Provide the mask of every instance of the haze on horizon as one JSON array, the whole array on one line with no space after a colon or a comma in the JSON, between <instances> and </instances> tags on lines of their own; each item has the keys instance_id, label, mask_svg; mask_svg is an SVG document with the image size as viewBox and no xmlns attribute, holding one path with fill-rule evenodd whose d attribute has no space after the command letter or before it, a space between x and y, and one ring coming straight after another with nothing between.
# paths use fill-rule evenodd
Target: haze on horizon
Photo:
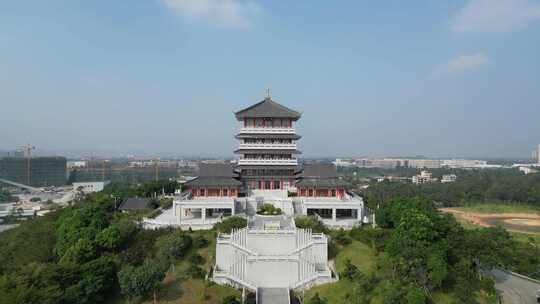
<instances>
[{"instance_id":1,"label":"haze on horizon","mask_svg":"<svg viewBox=\"0 0 540 304\"><path fill-rule=\"evenodd\" d=\"M54 1L2 1L0 7L0 150L12 150L29 143L43 150L141 152L149 154L231 156L237 144L233 136L240 126L232 113L262 100L268 86L274 100L304 113L296 128L302 136L299 145L305 156L356 156L423 155L434 157L529 157L540 140L540 0L378 1L288 1L220 0Z\"/></svg>"}]
</instances>

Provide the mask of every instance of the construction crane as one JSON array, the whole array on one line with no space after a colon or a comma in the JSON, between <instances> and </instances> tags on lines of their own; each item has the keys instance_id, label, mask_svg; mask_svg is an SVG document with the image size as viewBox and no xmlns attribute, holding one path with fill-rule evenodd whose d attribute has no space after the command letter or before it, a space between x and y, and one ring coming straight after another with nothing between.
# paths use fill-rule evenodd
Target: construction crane
<instances>
[{"instance_id":1,"label":"construction crane","mask_svg":"<svg viewBox=\"0 0 540 304\"><path fill-rule=\"evenodd\" d=\"M156 161L155 159L155 181L158 181L159 179L159 157Z\"/></svg>"},{"instance_id":2,"label":"construction crane","mask_svg":"<svg viewBox=\"0 0 540 304\"><path fill-rule=\"evenodd\" d=\"M106 177L106 165L108 161L109 160L103 160L102 165L102 181L105 181Z\"/></svg>"},{"instance_id":3,"label":"construction crane","mask_svg":"<svg viewBox=\"0 0 540 304\"><path fill-rule=\"evenodd\" d=\"M31 184L31 166L32 150L36 149L35 148L35 147L29 144L23 146L22 149L26 158L27 158L27 185L30 186Z\"/></svg>"}]
</instances>

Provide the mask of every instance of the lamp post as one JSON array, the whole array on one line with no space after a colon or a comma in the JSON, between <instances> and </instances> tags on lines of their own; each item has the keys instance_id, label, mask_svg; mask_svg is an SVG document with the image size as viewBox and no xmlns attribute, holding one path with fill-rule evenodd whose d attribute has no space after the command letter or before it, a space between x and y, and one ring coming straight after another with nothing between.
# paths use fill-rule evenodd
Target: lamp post
<instances>
[{"instance_id":1,"label":"lamp post","mask_svg":"<svg viewBox=\"0 0 540 304\"><path fill-rule=\"evenodd\" d=\"M117 204L117 197L113 194L111 194L111 196L114 200L114 214L116 214Z\"/></svg>"}]
</instances>

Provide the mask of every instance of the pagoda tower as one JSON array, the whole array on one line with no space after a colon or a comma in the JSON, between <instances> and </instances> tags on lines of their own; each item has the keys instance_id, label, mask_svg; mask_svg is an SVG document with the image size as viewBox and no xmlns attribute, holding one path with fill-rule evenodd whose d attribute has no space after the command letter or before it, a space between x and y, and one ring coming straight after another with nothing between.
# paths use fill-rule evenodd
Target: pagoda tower
<instances>
[{"instance_id":1,"label":"pagoda tower","mask_svg":"<svg viewBox=\"0 0 540 304\"><path fill-rule=\"evenodd\" d=\"M235 137L240 141L238 150L234 152L239 154L238 167L243 185L245 190L257 189L268 190L287 189L294 186L295 180L295 174L298 164L296 155L301 153L297 149L296 141L301 138L296 134L294 124L301 118L301 113L286 107L272 100L269 95L262 101L235 113L235 118L243 124L239 132Z\"/></svg>"}]
</instances>

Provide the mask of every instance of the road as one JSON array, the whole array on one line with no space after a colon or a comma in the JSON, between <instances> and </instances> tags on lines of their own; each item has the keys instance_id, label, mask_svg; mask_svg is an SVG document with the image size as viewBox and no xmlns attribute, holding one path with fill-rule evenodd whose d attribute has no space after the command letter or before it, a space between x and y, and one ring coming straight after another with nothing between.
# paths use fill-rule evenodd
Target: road
<instances>
[{"instance_id":1,"label":"road","mask_svg":"<svg viewBox=\"0 0 540 304\"><path fill-rule=\"evenodd\" d=\"M43 192L41 189L34 187L29 186L15 182L9 180L3 179L0 178L0 182L14 186L21 188L26 189L33 192Z\"/></svg>"},{"instance_id":2,"label":"road","mask_svg":"<svg viewBox=\"0 0 540 304\"><path fill-rule=\"evenodd\" d=\"M540 284L512 274L499 269L495 269L490 272L495 282L495 286L502 294L504 304L537 304L536 293L540 288Z\"/></svg>"}]
</instances>

